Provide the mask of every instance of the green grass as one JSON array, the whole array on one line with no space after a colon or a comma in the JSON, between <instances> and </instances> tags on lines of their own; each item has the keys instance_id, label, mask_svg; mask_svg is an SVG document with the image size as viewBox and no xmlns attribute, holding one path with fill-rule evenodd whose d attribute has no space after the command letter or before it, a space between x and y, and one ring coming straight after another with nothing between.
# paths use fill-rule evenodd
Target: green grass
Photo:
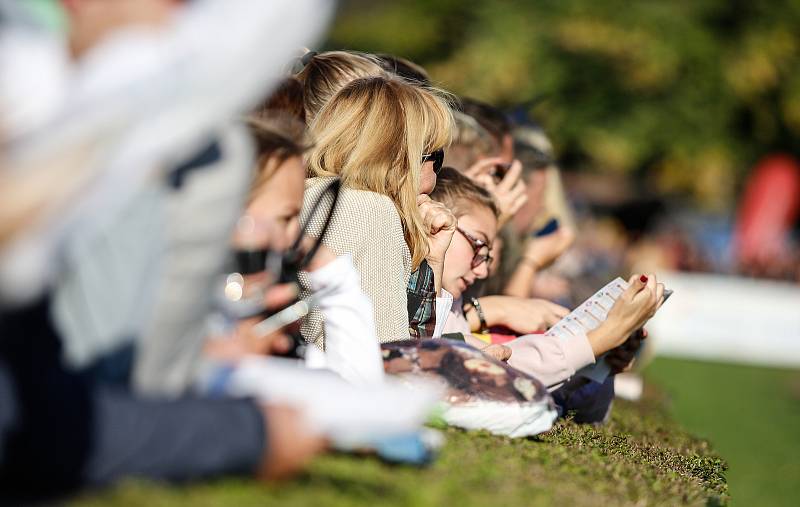
<instances>
[{"instance_id":1,"label":"green grass","mask_svg":"<svg viewBox=\"0 0 800 507\"><path fill-rule=\"evenodd\" d=\"M74 505L87 506L114 504L124 506L211 506L222 505L341 506L360 505L423 506L446 505L473 506L497 505L518 506L557 505L716 505L725 503L727 487L723 474L725 465L705 443L680 430L667 415L659 398L652 395L647 401L637 405L617 403L612 421L602 429L561 421L554 430L535 439L515 440L450 429L445 430L448 441L439 459L430 467L423 469L385 465L374 459L348 456L326 456L317 460L306 475L279 486L262 486L247 480L229 480L184 487L168 487L151 483L129 482L103 493L83 496Z\"/></svg>"},{"instance_id":2,"label":"green grass","mask_svg":"<svg viewBox=\"0 0 800 507\"><path fill-rule=\"evenodd\" d=\"M647 370L648 377L662 386L670 396L673 414L687 429L710 440L716 449L729 463L728 481L733 505L793 505L800 503L800 371L761 368L658 358Z\"/></svg>"}]
</instances>

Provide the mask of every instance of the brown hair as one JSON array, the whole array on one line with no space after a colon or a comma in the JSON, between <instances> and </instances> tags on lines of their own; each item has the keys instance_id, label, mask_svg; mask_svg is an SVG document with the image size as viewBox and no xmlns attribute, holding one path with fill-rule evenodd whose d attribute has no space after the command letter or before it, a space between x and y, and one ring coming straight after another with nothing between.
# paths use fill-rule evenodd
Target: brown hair
<instances>
[{"instance_id":1,"label":"brown hair","mask_svg":"<svg viewBox=\"0 0 800 507\"><path fill-rule=\"evenodd\" d=\"M445 154L445 164L465 172L474 164L483 158L494 155L499 149L499 145L492 135L485 129L472 117L455 110L454 117L456 129L454 135L453 141Z\"/></svg>"},{"instance_id":2,"label":"brown hair","mask_svg":"<svg viewBox=\"0 0 800 507\"><path fill-rule=\"evenodd\" d=\"M475 99L461 97L459 107L460 111L472 117L495 138L498 144L502 144L503 139L506 135L510 135L512 130L512 124L503 112L491 105Z\"/></svg>"},{"instance_id":3,"label":"brown hair","mask_svg":"<svg viewBox=\"0 0 800 507\"><path fill-rule=\"evenodd\" d=\"M303 86L295 77L288 77L281 81L273 93L259 106L254 111L253 116L257 118L268 118L276 115L283 115L288 116L303 124L305 123L304 97Z\"/></svg>"},{"instance_id":4,"label":"brown hair","mask_svg":"<svg viewBox=\"0 0 800 507\"><path fill-rule=\"evenodd\" d=\"M430 196L433 200L440 202L450 209L457 218L468 213L471 207L482 206L490 210L495 217L499 217L499 211L493 198L486 190L452 167L443 167L437 177L437 184Z\"/></svg>"},{"instance_id":5,"label":"brown hair","mask_svg":"<svg viewBox=\"0 0 800 507\"><path fill-rule=\"evenodd\" d=\"M399 77L388 76L356 79L345 86L325 105L309 126L316 143L309 160L309 171L316 176L340 176L344 186L360 190L367 190L388 196L395 205L404 228L405 239L412 256L412 265L416 268L427 254L427 235L418 210L417 202L423 154L446 147L452 137L453 121L448 96L439 90L413 85Z\"/></svg>"},{"instance_id":6,"label":"brown hair","mask_svg":"<svg viewBox=\"0 0 800 507\"><path fill-rule=\"evenodd\" d=\"M340 90L354 79L377 76L388 76L377 58L369 54L347 51L331 51L322 53L312 53L302 59L305 65L296 75L297 80L302 84L304 98L305 120L309 125L325 104Z\"/></svg>"},{"instance_id":7,"label":"brown hair","mask_svg":"<svg viewBox=\"0 0 800 507\"><path fill-rule=\"evenodd\" d=\"M252 199L257 192L270 180L280 166L289 159L295 157L301 157L309 147L304 126L293 118L288 116L275 115L267 118L252 117L247 118L246 122L254 141L256 149L256 168L248 200Z\"/></svg>"},{"instance_id":8,"label":"brown hair","mask_svg":"<svg viewBox=\"0 0 800 507\"><path fill-rule=\"evenodd\" d=\"M385 70L403 78L413 83L418 84L430 85L431 81L427 71L421 66L407 59L397 56L389 54L377 54L376 56L382 66Z\"/></svg>"}]
</instances>

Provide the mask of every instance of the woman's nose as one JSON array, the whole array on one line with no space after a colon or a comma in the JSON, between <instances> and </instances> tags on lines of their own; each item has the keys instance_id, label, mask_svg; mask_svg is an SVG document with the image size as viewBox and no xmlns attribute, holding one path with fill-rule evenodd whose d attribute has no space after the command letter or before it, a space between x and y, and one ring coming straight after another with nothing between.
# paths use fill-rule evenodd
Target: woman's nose
<instances>
[{"instance_id":1,"label":"woman's nose","mask_svg":"<svg viewBox=\"0 0 800 507\"><path fill-rule=\"evenodd\" d=\"M488 277L489 273L488 262L484 261L473 269L473 273L475 274L477 279L484 279Z\"/></svg>"}]
</instances>

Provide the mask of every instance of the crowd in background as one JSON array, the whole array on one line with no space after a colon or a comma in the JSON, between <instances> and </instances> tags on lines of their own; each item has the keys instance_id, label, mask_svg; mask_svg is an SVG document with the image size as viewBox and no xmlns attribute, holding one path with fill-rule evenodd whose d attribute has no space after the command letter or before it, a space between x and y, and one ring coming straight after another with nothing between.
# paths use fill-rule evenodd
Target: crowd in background
<instances>
[{"instance_id":1,"label":"crowd in background","mask_svg":"<svg viewBox=\"0 0 800 507\"><path fill-rule=\"evenodd\" d=\"M437 88L423 68L396 55L301 50L317 42L331 13L329 1L259 2L239 0L61 0L69 22L65 35L43 28L18 1L2 0L0 4L0 462L3 493L26 498L112 483L129 475L182 482L238 473L274 480L295 473L319 452L371 445L380 453L387 438L419 435L440 394L428 384L412 391L394 380L385 363L392 343L448 339L481 355L470 364L482 375L503 367L535 379L550 404L540 417L570 412L580 422L603 423L614 398L613 377L597 383L575 373L604 360L615 374L629 369L646 334L643 327L664 300L664 288L649 269L636 272L599 327L564 340L544 333L580 302L573 280L613 272L628 245L602 251L615 227L572 213L551 145L542 128L532 122L513 122L497 107ZM609 279L586 281L590 293ZM576 240L587 248L569 251Z\"/></svg>"}]
</instances>

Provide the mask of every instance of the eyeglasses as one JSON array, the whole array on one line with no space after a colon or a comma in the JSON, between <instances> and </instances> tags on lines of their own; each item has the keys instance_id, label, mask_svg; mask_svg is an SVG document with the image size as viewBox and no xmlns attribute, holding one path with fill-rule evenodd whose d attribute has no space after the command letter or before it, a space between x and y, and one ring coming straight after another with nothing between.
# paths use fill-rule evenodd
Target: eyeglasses
<instances>
[{"instance_id":1,"label":"eyeglasses","mask_svg":"<svg viewBox=\"0 0 800 507\"><path fill-rule=\"evenodd\" d=\"M455 229L469 242L474 254L471 264L472 269L476 268L485 262L490 265L493 259L490 253L491 248L486 242L471 235L459 227Z\"/></svg>"},{"instance_id":2,"label":"eyeglasses","mask_svg":"<svg viewBox=\"0 0 800 507\"><path fill-rule=\"evenodd\" d=\"M433 161L433 169L434 173L438 175L442 168L444 160L444 149L440 149L435 151L428 154L424 154L422 157L422 165L428 161Z\"/></svg>"}]
</instances>

